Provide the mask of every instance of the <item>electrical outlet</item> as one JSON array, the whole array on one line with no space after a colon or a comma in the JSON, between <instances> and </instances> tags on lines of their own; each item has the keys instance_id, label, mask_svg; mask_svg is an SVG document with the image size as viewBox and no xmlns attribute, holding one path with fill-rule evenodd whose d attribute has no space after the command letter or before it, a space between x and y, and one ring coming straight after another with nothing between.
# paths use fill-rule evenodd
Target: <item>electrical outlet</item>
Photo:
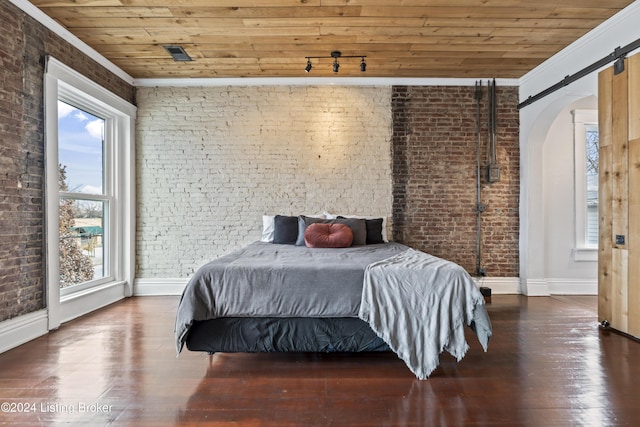
<instances>
[{"instance_id":1,"label":"electrical outlet","mask_svg":"<svg viewBox=\"0 0 640 427\"><path fill-rule=\"evenodd\" d=\"M487 170L487 174L488 182L492 183L500 180L500 166L496 164L490 164Z\"/></svg>"}]
</instances>

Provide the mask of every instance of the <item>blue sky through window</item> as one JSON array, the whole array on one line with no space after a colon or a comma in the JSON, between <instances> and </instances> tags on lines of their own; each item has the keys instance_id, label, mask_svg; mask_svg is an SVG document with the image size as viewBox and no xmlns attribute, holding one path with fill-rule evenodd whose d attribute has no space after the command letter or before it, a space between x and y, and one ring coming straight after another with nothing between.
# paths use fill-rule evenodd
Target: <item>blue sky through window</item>
<instances>
[{"instance_id":1,"label":"blue sky through window","mask_svg":"<svg viewBox=\"0 0 640 427\"><path fill-rule=\"evenodd\" d=\"M58 147L59 163L66 167L68 189L73 192L80 192L92 194L103 194L103 155L104 121L105 120L58 100Z\"/></svg>"}]
</instances>

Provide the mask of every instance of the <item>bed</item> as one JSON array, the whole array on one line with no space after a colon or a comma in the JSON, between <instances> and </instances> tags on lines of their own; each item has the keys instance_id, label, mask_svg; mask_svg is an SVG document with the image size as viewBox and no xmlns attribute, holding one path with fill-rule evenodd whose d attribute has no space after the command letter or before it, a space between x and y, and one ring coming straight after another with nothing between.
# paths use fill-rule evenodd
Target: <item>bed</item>
<instances>
[{"instance_id":1,"label":"bed","mask_svg":"<svg viewBox=\"0 0 640 427\"><path fill-rule=\"evenodd\" d=\"M482 295L470 276L458 265L395 242L388 242L380 231L383 222L364 218L314 218L302 216L274 218L275 230L273 239L263 239L203 265L189 281L183 293L177 310L175 332L178 355L185 345L190 351L221 352L258 352L281 351L323 352L394 351L418 378L425 379L438 367L440 353L446 350L460 361L469 348L463 329L471 327L486 352L492 331ZM352 233L349 246L337 247L316 246L301 236L309 235L314 223L341 224L340 230Z\"/></svg>"}]
</instances>

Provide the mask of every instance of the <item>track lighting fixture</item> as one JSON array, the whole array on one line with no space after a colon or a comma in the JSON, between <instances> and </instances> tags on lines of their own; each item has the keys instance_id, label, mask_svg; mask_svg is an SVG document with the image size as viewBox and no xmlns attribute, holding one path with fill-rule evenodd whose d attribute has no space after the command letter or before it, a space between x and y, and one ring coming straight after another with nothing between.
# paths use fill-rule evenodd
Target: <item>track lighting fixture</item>
<instances>
[{"instance_id":1,"label":"track lighting fixture","mask_svg":"<svg viewBox=\"0 0 640 427\"><path fill-rule=\"evenodd\" d=\"M361 72L366 72L366 63L365 61L366 55L342 56L341 51L332 51L330 56L315 56L305 57L307 60L307 64L305 70L308 74L313 67L310 59L333 58L334 60L332 65L332 69L334 73L338 73L340 67L339 58L361 58L360 67Z\"/></svg>"}]
</instances>

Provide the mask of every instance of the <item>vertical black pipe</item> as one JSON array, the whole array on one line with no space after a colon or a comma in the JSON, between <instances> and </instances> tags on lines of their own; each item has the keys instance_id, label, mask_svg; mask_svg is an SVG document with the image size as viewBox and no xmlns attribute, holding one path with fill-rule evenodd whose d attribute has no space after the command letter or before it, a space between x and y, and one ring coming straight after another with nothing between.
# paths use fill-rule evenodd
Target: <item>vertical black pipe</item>
<instances>
[{"instance_id":1,"label":"vertical black pipe","mask_svg":"<svg viewBox=\"0 0 640 427\"><path fill-rule=\"evenodd\" d=\"M476 261L476 274L483 275L482 262L482 257L481 244L482 238L481 225L481 214L485 209L481 197L481 126L480 103L482 96L482 81L477 81L475 87L474 98L476 102L476 122L477 144L476 155L477 159L476 176L476 182L477 198L476 202L477 224Z\"/></svg>"}]
</instances>

